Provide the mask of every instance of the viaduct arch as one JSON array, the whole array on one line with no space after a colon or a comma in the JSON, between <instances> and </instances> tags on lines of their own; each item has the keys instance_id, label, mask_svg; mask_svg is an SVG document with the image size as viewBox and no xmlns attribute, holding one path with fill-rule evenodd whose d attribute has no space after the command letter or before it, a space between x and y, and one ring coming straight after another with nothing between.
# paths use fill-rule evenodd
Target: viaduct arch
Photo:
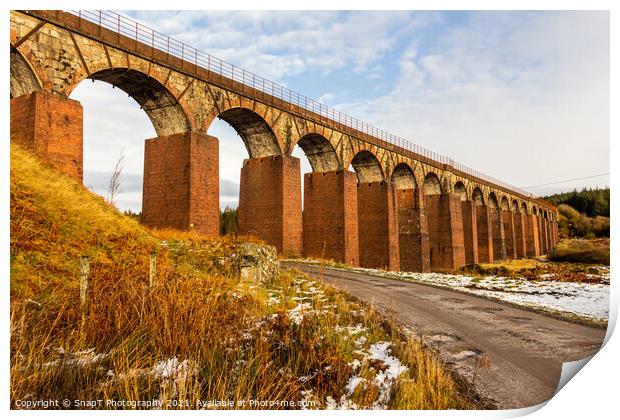
<instances>
[{"instance_id":1,"label":"viaduct arch","mask_svg":"<svg viewBox=\"0 0 620 420\"><path fill-rule=\"evenodd\" d=\"M241 233L257 236L276 247L281 254L326 258L360 266L417 271L450 271L465 264L538 255L548 252L557 244L557 210L551 205L443 158L387 139L376 130L320 107L306 106L291 93L284 97L273 84L260 87L252 75L225 72L193 55L164 48L152 31L152 40L141 38L136 24L136 37L117 32L90 19L59 11L14 11L10 12L11 140L47 156L57 167L80 182L82 178L82 106L67 97L82 79L103 80L125 91L139 103L152 122L158 137L146 140L144 185L143 218L146 225L198 230L216 236L219 230L218 139L206 134L215 117L231 125L241 137L249 154L241 169L239 219ZM313 171L306 174L302 214L301 179L299 160L291 155L296 144L305 152Z\"/></svg>"}]
</instances>

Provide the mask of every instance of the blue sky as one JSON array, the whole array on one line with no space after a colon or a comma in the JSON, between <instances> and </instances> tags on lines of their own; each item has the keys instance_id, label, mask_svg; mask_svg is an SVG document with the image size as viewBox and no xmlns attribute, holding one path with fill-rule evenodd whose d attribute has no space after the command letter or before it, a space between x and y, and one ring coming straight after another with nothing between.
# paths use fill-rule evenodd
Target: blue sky
<instances>
[{"instance_id":1,"label":"blue sky","mask_svg":"<svg viewBox=\"0 0 620 420\"><path fill-rule=\"evenodd\" d=\"M605 12L431 12L267 12L206 12L143 11L122 13L193 46L405 138L511 184L521 187L609 172L609 15ZM120 151L125 154L123 192L117 202L120 208L140 210L144 139L156 136L148 118L129 97L102 82L83 82L71 95L84 105L85 133L85 184L102 193ZM208 132L220 139L222 205L236 205L241 161L248 156L239 137L225 122L216 122ZM588 186L609 185L609 176L530 189L538 194ZM294 154L302 158L302 172L311 170L299 150Z\"/></svg>"}]
</instances>

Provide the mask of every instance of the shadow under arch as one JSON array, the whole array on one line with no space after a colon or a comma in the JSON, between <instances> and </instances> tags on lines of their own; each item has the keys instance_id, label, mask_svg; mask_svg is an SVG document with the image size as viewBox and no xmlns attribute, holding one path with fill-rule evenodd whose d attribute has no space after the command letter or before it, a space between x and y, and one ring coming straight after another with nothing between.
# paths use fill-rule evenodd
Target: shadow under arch
<instances>
[{"instance_id":1,"label":"shadow under arch","mask_svg":"<svg viewBox=\"0 0 620 420\"><path fill-rule=\"evenodd\" d=\"M425 177L423 187L424 195L438 195L442 194L441 182L438 176L433 172L428 172Z\"/></svg>"},{"instance_id":2,"label":"shadow under arch","mask_svg":"<svg viewBox=\"0 0 620 420\"><path fill-rule=\"evenodd\" d=\"M324 172L335 171L342 168L335 150L330 142L326 138L319 134L313 133L308 133L301 138L297 143L297 144L303 151L309 162L313 172Z\"/></svg>"},{"instance_id":3,"label":"shadow under arch","mask_svg":"<svg viewBox=\"0 0 620 420\"><path fill-rule=\"evenodd\" d=\"M90 75L87 79L106 82L123 91L135 100L150 119L158 136L164 136L192 131L192 124L187 112L172 93L164 85L154 78L137 70L123 68L101 70Z\"/></svg>"},{"instance_id":4,"label":"shadow under arch","mask_svg":"<svg viewBox=\"0 0 620 420\"><path fill-rule=\"evenodd\" d=\"M351 161L351 165L355 170L359 183L379 182L384 180L384 174L380 163L376 156L371 152L366 150L362 150L355 155Z\"/></svg>"},{"instance_id":5,"label":"shadow under arch","mask_svg":"<svg viewBox=\"0 0 620 420\"><path fill-rule=\"evenodd\" d=\"M395 166L392 172L391 180L394 184L395 188L399 190L410 189L414 189L418 188L414 173L410 166L406 163L402 162Z\"/></svg>"},{"instance_id":6,"label":"shadow under arch","mask_svg":"<svg viewBox=\"0 0 620 420\"><path fill-rule=\"evenodd\" d=\"M468 200L466 187L462 181L457 181L454 186L454 194L458 196L460 199L460 201L466 201Z\"/></svg>"},{"instance_id":7,"label":"shadow under arch","mask_svg":"<svg viewBox=\"0 0 620 420\"><path fill-rule=\"evenodd\" d=\"M472 192L472 199L473 203L477 206L484 206L485 204L484 200L484 196L480 188L476 187Z\"/></svg>"},{"instance_id":8,"label":"shadow under arch","mask_svg":"<svg viewBox=\"0 0 620 420\"><path fill-rule=\"evenodd\" d=\"M277 139L272 129L260 115L249 109L241 107L232 107L218 114L217 118L222 120L229 124L237 133L243 141L250 158L258 158L283 154L281 148Z\"/></svg>"},{"instance_id":9,"label":"shadow under arch","mask_svg":"<svg viewBox=\"0 0 620 420\"><path fill-rule=\"evenodd\" d=\"M29 94L42 89L41 83L29 62L28 62L18 50L11 45L10 52L10 98L16 98L23 95Z\"/></svg>"},{"instance_id":10,"label":"shadow under arch","mask_svg":"<svg viewBox=\"0 0 620 420\"><path fill-rule=\"evenodd\" d=\"M501 210L505 211L509 211L510 209L508 200L504 195L501 199Z\"/></svg>"}]
</instances>

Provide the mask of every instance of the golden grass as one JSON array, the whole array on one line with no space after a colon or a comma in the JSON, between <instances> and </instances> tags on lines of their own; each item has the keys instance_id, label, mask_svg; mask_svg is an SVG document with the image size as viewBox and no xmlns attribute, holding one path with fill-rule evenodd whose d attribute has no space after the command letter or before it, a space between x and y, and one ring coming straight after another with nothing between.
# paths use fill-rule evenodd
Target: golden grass
<instances>
[{"instance_id":1,"label":"golden grass","mask_svg":"<svg viewBox=\"0 0 620 420\"><path fill-rule=\"evenodd\" d=\"M497 275L509 277L521 277L533 280L551 279L557 281L594 283L605 282L598 276L608 273L608 269L604 269L599 266L609 264L609 239L562 239L558 244L556 249L547 256L549 261L528 258L500 261L492 263L483 263L468 265L461 268L457 273L472 275Z\"/></svg>"},{"instance_id":2,"label":"golden grass","mask_svg":"<svg viewBox=\"0 0 620 420\"><path fill-rule=\"evenodd\" d=\"M377 372L374 362L359 355L379 341L392 341L392 352L410 369L394 384L389 408L466 408L472 405L458 394L452 381L436 359L418 343L401 335L396 327L359 302L352 301L347 295L293 272L284 272L269 285L240 284L235 274L233 257L239 238L206 239L195 232L149 231L76 183L41 164L27 152L11 144L11 305L10 312L11 356L10 401L48 399L154 401L166 408L203 408L204 401L298 401L305 398L323 408L330 397L340 400L355 369L350 365L358 358L363 375L371 380ZM79 288L79 257L88 256L90 263L90 289L82 323ZM376 387L357 388L350 398L358 407L371 407L377 396ZM149 256L157 254L157 274L154 288L149 288ZM350 327L361 328L366 341L360 343L360 333L349 334ZM287 408L279 406L244 406L232 408ZM123 408L115 405L94 408Z\"/></svg>"}]
</instances>

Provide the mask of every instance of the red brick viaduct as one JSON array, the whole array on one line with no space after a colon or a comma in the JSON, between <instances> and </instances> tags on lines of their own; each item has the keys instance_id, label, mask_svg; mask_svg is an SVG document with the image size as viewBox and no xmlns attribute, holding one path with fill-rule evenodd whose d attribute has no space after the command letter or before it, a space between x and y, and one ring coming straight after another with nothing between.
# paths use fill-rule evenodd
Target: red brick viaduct
<instances>
[{"instance_id":1,"label":"red brick viaduct","mask_svg":"<svg viewBox=\"0 0 620 420\"><path fill-rule=\"evenodd\" d=\"M83 168L82 106L68 96L83 79L103 80L121 89L136 100L152 121L158 137L146 140L142 218L148 226L193 229L212 235L219 233L218 139L205 134L216 116L232 125L243 140L249 155L242 166L239 205L239 232L255 236L276 246L281 255L319 257L367 267L414 271L449 271L465 264L546 254L558 242L557 210L550 204L360 122L274 84L209 56L112 12L12 11L10 15L11 139L36 151L69 175L81 181ZM297 144L305 153L314 171L305 175L303 213L302 208L300 161L290 155Z\"/></svg>"}]
</instances>

